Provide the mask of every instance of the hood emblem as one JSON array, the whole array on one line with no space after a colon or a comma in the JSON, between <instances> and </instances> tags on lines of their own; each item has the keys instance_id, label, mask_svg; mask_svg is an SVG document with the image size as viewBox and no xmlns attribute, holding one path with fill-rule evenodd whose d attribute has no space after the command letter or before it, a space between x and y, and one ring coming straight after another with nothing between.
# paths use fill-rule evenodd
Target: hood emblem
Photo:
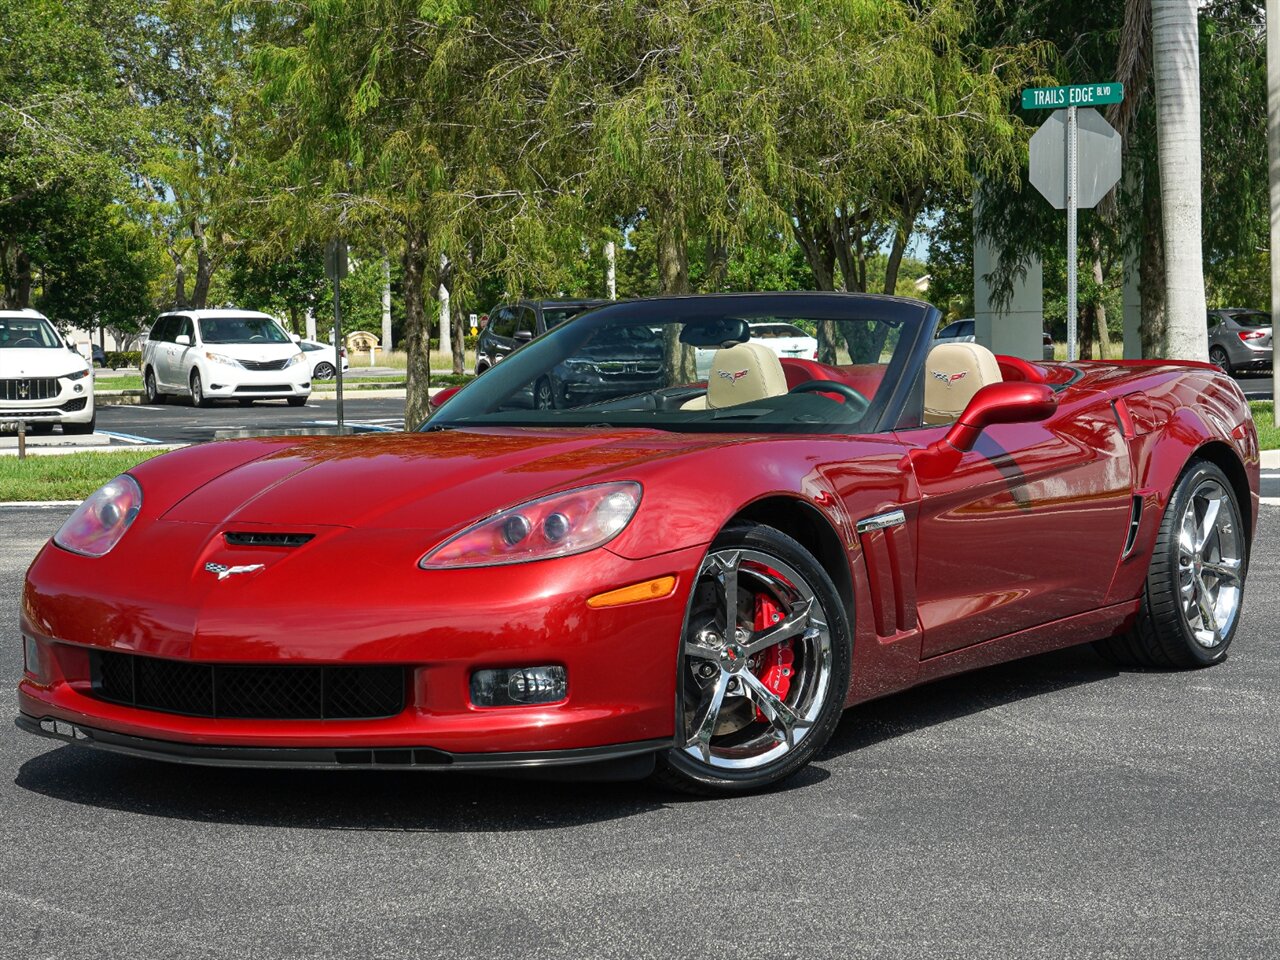
<instances>
[{"instance_id":1,"label":"hood emblem","mask_svg":"<svg viewBox=\"0 0 1280 960\"><path fill-rule=\"evenodd\" d=\"M19 395L19 399L28 399L30 391L30 381L25 379L20 381L18 391Z\"/></svg>"},{"instance_id":2,"label":"hood emblem","mask_svg":"<svg viewBox=\"0 0 1280 960\"><path fill-rule=\"evenodd\" d=\"M745 378L748 374L748 370L744 369L736 372L732 372L724 370L717 371L719 377L723 378L729 381L731 385L735 385L738 380Z\"/></svg>"},{"instance_id":3,"label":"hood emblem","mask_svg":"<svg viewBox=\"0 0 1280 960\"><path fill-rule=\"evenodd\" d=\"M254 572L265 568L264 564L257 564L229 566L223 564L210 562L205 564L204 571L216 574L219 581L224 580L231 576Z\"/></svg>"},{"instance_id":4,"label":"hood emblem","mask_svg":"<svg viewBox=\"0 0 1280 960\"><path fill-rule=\"evenodd\" d=\"M937 380L943 383L949 388L956 382L966 377L969 371L963 371L953 374L949 374L939 371L930 371L932 377Z\"/></svg>"}]
</instances>

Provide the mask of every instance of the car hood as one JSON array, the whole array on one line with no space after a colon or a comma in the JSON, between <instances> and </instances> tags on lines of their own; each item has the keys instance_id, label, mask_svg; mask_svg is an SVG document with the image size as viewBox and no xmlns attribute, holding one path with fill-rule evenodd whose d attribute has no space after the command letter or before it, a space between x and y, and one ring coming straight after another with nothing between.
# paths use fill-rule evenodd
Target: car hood
<instances>
[{"instance_id":1,"label":"car hood","mask_svg":"<svg viewBox=\"0 0 1280 960\"><path fill-rule=\"evenodd\" d=\"M248 440L206 445L187 470L179 453L135 468L145 492L149 485L199 485L166 509L161 519L232 526L238 524L284 529L319 525L426 530L449 530L543 494L613 478L627 479L628 471L648 463L741 440L733 437L697 437L646 430L626 431L574 430L543 431L506 429L308 439L285 445L268 445Z\"/></svg>"},{"instance_id":2,"label":"car hood","mask_svg":"<svg viewBox=\"0 0 1280 960\"><path fill-rule=\"evenodd\" d=\"M53 348L0 348L0 377L10 378L15 377L27 378L34 377L61 377L73 372L87 369L90 365L82 356L65 349Z\"/></svg>"}]
</instances>

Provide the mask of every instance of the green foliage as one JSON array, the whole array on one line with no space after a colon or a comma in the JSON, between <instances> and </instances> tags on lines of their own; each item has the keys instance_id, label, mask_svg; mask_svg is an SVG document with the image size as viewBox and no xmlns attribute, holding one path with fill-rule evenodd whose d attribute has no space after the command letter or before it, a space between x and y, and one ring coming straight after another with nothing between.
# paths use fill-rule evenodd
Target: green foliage
<instances>
[{"instance_id":1,"label":"green foliage","mask_svg":"<svg viewBox=\"0 0 1280 960\"><path fill-rule=\"evenodd\" d=\"M13 456L0 457L0 500L15 501L77 500L86 497L108 481L140 463L164 452L137 448L123 451L89 452L60 455L28 455L23 461Z\"/></svg>"},{"instance_id":2,"label":"green foliage","mask_svg":"<svg viewBox=\"0 0 1280 960\"><path fill-rule=\"evenodd\" d=\"M141 351L106 351L104 355L105 367L114 370L124 367L140 368L142 360Z\"/></svg>"}]
</instances>

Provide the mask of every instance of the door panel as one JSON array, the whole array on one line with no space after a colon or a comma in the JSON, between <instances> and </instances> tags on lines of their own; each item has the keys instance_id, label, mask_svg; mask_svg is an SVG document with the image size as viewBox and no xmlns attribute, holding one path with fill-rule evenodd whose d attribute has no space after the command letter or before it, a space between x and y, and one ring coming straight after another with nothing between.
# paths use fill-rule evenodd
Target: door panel
<instances>
[{"instance_id":1,"label":"door panel","mask_svg":"<svg viewBox=\"0 0 1280 960\"><path fill-rule=\"evenodd\" d=\"M994 425L985 431L974 450L963 455L953 469L932 471L921 461L917 471L922 497L918 523L917 601L923 633L922 657L930 657L1102 606L1123 547L1131 509L1131 476L1127 450L1109 402L1101 395L1093 395L1065 404L1045 423ZM945 426L900 433L902 440L924 446L945 435Z\"/></svg>"}]
</instances>

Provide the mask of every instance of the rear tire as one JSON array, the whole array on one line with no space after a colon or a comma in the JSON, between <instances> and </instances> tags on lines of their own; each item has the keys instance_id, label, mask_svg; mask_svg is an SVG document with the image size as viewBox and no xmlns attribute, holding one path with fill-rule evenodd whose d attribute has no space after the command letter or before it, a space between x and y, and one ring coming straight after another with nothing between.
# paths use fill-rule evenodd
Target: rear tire
<instances>
[{"instance_id":1,"label":"rear tire","mask_svg":"<svg viewBox=\"0 0 1280 960\"><path fill-rule=\"evenodd\" d=\"M691 595L678 660L677 745L661 755L654 779L669 787L689 793L733 795L758 790L798 772L827 743L841 715L848 688L852 637L839 593L824 569L804 547L778 530L762 525L739 523L724 529L712 544L700 568ZM726 638L730 610L735 622L731 640Z\"/></svg>"},{"instance_id":2,"label":"rear tire","mask_svg":"<svg viewBox=\"0 0 1280 960\"><path fill-rule=\"evenodd\" d=\"M322 362L317 364L313 371L313 379L325 381L335 379L336 375L335 367L331 364L327 362Z\"/></svg>"},{"instance_id":3,"label":"rear tire","mask_svg":"<svg viewBox=\"0 0 1280 960\"><path fill-rule=\"evenodd\" d=\"M1209 360L1223 372L1230 376L1233 372L1231 363L1228 354L1222 347L1215 346L1209 350Z\"/></svg>"},{"instance_id":4,"label":"rear tire","mask_svg":"<svg viewBox=\"0 0 1280 960\"><path fill-rule=\"evenodd\" d=\"M149 405L161 405L165 403L166 399L165 395L159 392L154 372L155 371L148 367L144 374L144 400Z\"/></svg>"},{"instance_id":5,"label":"rear tire","mask_svg":"<svg viewBox=\"0 0 1280 960\"><path fill-rule=\"evenodd\" d=\"M1154 669L1183 669L1207 666L1222 661L1238 627L1248 560L1247 534L1233 488L1222 470L1209 461L1193 461L1178 481L1156 538L1137 620L1129 632L1095 643L1095 647L1104 658L1118 665Z\"/></svg>"}]
</instances>

